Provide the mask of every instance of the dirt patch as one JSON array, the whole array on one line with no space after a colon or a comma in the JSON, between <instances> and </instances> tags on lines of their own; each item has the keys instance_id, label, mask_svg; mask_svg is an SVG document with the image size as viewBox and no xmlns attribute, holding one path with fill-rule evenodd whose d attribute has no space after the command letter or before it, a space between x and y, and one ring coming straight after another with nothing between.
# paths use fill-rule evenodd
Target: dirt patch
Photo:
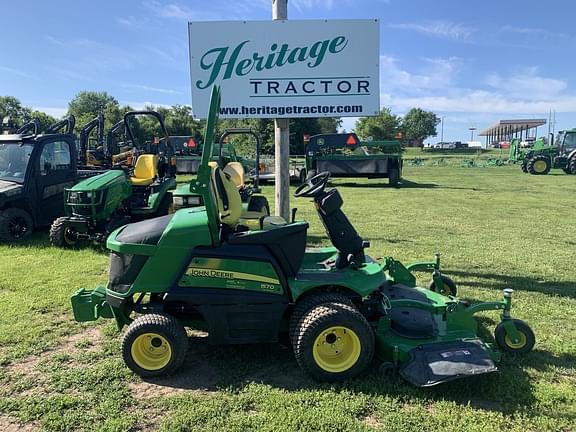
<instances>
[{"instance_id":1,"label":"dirt patch","mask_svg":"<svg viewBox=\"0 0 576 432\"><path fill-rule=\"evenodd\" d=\"M31 423L23 424L20 423L8 416L0 413L0 430L4 432L32 432L40 430L39 426L35 423Z\"/></svg>"},{"instance_id":2,"label":"dirt patch","mask_svg":"<svg viewBox=\"0 0 576 432\"><path fill-rule=\"evenodd\" d=\"M363 422L368 426L372 428L377 428L383 425L382 424L373 414L372 414L363 418Z\"/></svg>"},{"instance_id":3,"label":"dirt patch","mask_svg":"<svg viewBox=\"0 0 576 432\"><path fill-rule=\"evenodd\" d=\"M36 370L39 363L48 358L61 354L65 354L72 357L81 352L94 352L101 349L103 338L101 332L98 328L89 328L84 331L67 337L57 348L45 351L38 355L27 357L22 361L8 365L5 369L9 372L21 373L27 375L33 375ZM78 346L82 346L84 341L90 341L90 344L83 348Z\"/></svg>"}]
</instances>

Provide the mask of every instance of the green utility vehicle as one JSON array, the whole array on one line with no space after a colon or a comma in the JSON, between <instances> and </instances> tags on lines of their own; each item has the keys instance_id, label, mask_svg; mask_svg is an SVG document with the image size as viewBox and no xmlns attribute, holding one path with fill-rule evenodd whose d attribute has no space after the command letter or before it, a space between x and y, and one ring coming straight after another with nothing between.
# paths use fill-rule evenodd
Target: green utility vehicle
<instances>
[{"instance_id":1,"label":"green utility vehicle","mask_svg":"<svg viewBox=\"0 0 576 432\"><path fill-rule=\"evenodd\" d=\"M199 138L175 136L177 137L171 137L171 141L177 140L174 146L176 157L176 169L178 174L196 174L201 161L204 145ZM242 158L237 155L234 146L226 142L213 146L213 151L212 160L225 165L230 162L244 162Z\"/></svg>"},{"instance_id":2,"label":"green utility vehicle","mask_svg":"<svg viewBox=\"0 0 576 432\"><path fill-rule=\"evenodd\" d=\"M70 116L52 126L44 133L39 134L39 122L32 121L23 126L13 134L0 134L0 241L7 242L21 241L31 234L35 228L50 225L54 219L64 214L64 190L72 186L82 179L98 173L83 169L77 164L76 138L74 134L75 118Z\"/></svg>"},{"instance_id":3,"label":"green utility vehicle","mask_svg":"<svg viewBox=\"0 0 576 432\"><path fill-rule=\"evenodd\" d=\"M241 201L237 188L218 166L210 165L210 152L205 152L193 190L203 197L205 206L179 210L175 214L123 226L112 233L106 242L110 251L110 278L107 286L90 290L80 289L70 298L76 321L92 321L101 317L115 319L119 328L128 327L122 339L122 354L127 367L144 378L174 373L183 364L188 348L186 328L202 322L212 344L263 343L277 342L282 333L289 335L297 362L305 372L317 380L340 381L357 376L370 365L375 355L382 363L382 371L398 370L403 377L418 386L430 386L458 378L495 371L500 352L479 338L475 313L499 310L502 318L495 331L496 344L505 352L528 353L536 341L529 325L511 317L512 290L506 288L503 300L472 304L449 294L437 261L404 265L390 257L379 261L364 254L369 244L361 238L342 211L342 198L336 189L326 189L329 173L323 172L308 180L296 190L295 197L311 197L334 247L306 249L308 222L295 220L266 229L247 231L238 227L241 210ZM219 87L213 87L206 131L206 142L211 148L220 99ZM432 270L434 290L416 287L414 270Z\"/></svg>"},{"instance_id":4,"label":"green utility vehicle","mask_svg":"<svg viewBox=\"0 0 576 432\"><path fill-rule=\"evenodd\" d=\"M558 132L556 139L550 133L550 143L543 137L536 139L529 147L520 147L520 141L516 138L511 141L509 161L514 162L520 162L522 171L535 175L545 175L549 173L551 169L561 169L567 174L576 174L576 129L566 130Z\"/></svg>"},{"instance_id":5,"label":"green utility vehicle","mask_svg":"<svg viewBox=\"0 0 576 432\"><path fill-rule=\"evenodd\" d=\"M305 164L305 169L301 170L300 177L302 182L307 178L314 177L318 172L329 171L332 177L351 177L388 178L390 185L397 186L401 178L402 172L402 149L400 141L373 141L361 142L355 133L347 133L345 134L323 134L312 136L306 147Z\"/></svg>"},{"instance_id":6,"label":"green utility vehicle","mask_svg":"<svg viewBox=\"0 0 576 432\"><path fill-rule=\"evenodd\" d=\"M53 221L50 231L50 241L55 247L71 247L78 246L85 241L103 242L108 234L118 227L129 222L168 214L172 200L170 191L176 187L173 153L162 117L155 111L133 111L125 114L123 122L131 142L135 143L134 133L130 125L130 120L138 116L152 116L157 120L164 135L164 140L153 147L157 151L152 154L141 154L137 157L133 169L125 166L119 166L104 173L85 180L65 191L65 203L66 215Z\"/></svg>"},{"instance_id":7,"label":"green utility vehicle","mask_svg":"<svg viewBox=\"0 0 576 432\"><path fill-rule=\"evenodd\" d=\"M218 144L214 146L219 152L214 162L214 156L209 164L221 167L224 174L236 185L242 201L242 212L240 224L251 229L258 228L266 216L270 216L270 208L267 198L261 194L259 183L260 169L255 168L260 166L261 138L254 130L247 128L229 128L224 131L218 140ZM236 160L232 160L224 153L227 148L231 154L236 155L233 144L229 141L232 136L251 136L255 144L255 157L254 168L249 173L250 183L246 185L245 180L247 176L243 164ZM194 180L192 183L179 186L173 193L173 210L185 208L204 206L203 196L194 191Z\"/></svg>"}]
</instances>

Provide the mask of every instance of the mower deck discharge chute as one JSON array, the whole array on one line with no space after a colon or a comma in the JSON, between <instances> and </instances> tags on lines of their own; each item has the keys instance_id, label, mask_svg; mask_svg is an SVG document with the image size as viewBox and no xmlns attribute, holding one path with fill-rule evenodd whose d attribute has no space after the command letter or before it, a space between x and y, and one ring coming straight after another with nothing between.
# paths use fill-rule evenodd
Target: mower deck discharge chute
<instances>
[{"instance_id":1,"label":"mower deck discharge chute","mask_svg":"<svg viewBox=\"0 0 576 432\"><path fill-rule=\"evenodd\" d=\"M211 344L262 343L277 342L280 334L288 333L297 362L306 373L319 381L339 381L355 377L369 366L375 355L382 363L382 372L398 370L404 378L418 386L429 386L457 378L494 371L501 354L492 345L479 339L474 313L495 310L502 312L495 334L496 343L504 351L523 353L531 350L536 339L527 324L511 318L512 290L505 290L503 300L472 305L457 298L455 284L440 272L439 255L435 261L414 263L406 266L392 258L376 261L364 253L369 244L361 238L341 209L343 202L338 190L326 188L330 173L321 173L309 179L295 191L295 196L312 198L333 246L306 250L308 222L300 221L273 225L257 230L247 230L239 225L242 210L240 194L235 186L219 167L209 164L211 151L205 151L193 189L202 196L204 206L182 209L171 215L130 224L115 230L108 239L107 246L111 250L109 284L91 291L80 288L71 298L76 321L88 321L113 317L120 328L127 326L122 342L122 355L127 366L143 378L173 373L182 365L188 346L185 328L203 321ZM211 146L220 99L219 88L214 87L204 141ZM413 271L432 271L430 288L417 288Z\"/></svg>"}]
</instances>

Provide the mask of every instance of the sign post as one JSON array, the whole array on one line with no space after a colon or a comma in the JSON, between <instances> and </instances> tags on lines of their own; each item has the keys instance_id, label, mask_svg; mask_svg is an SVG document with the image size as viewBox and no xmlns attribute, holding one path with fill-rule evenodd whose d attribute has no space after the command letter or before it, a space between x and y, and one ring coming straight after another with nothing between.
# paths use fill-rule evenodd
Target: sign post
<instances>
[{"instance_id":1,"label":"sign post","mask_svg":"<svg viewBox=\"0 0 576 432\"><path fill-rule=\"evenodd\" d=\"M289 162L289 119L283 118L277 118L274 120L275 138L275 214L280 216L289 221L290 208L289 199L289 185L290 181ZM272 20L287 20L287 4L288 0L272 0Z\"/></svg>"}]
</instances>

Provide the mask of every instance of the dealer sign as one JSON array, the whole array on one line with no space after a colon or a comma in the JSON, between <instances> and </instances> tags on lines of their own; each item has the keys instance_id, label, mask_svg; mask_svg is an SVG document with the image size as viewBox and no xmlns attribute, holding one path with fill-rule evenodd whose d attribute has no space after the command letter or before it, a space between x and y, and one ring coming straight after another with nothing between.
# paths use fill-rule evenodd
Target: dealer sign
<instances>
[{"instance_id":1,"label":"dealer sign","mask_svg":"<svg viewBox=\"0 0 576 432\"><path fill-rule=\"evenodd\" d=\"M379 20L311 20L307 21L266 21L190 22L189 30L193 112L196 117L206 118L211 88L215 83L222 87L221 118L276 118L366 116L378 114L379 108Z\"/></svg>"}]
</instances>

